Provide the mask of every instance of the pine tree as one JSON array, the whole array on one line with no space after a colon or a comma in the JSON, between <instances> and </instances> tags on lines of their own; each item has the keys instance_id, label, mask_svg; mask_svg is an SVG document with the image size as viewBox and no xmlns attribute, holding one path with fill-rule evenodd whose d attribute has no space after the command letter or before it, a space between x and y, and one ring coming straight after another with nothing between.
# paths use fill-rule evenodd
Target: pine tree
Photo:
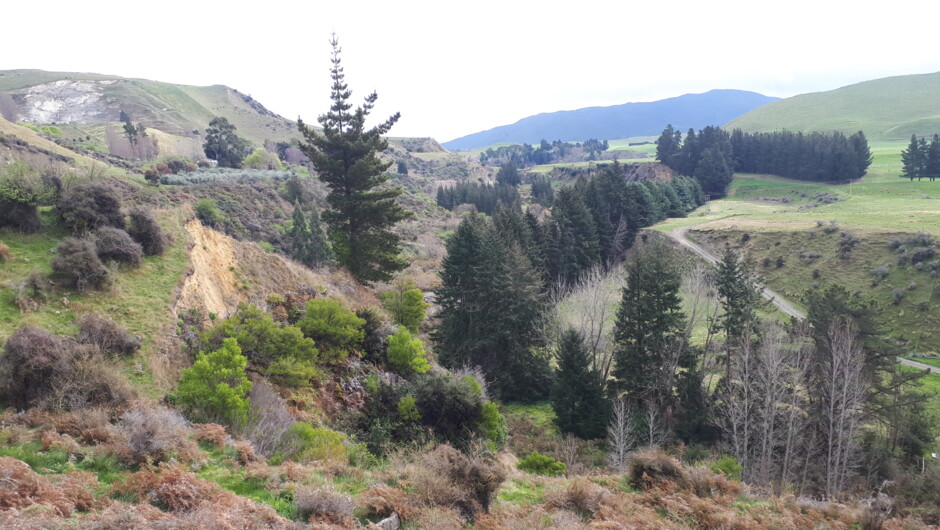
<instances>
[{"instance_id":1,"label":"pine tree","mask_svg":"<svg viewBox=\"0 0 940 530\"><path fill-rule=\"evenodd\" d=\"M940 135L935 134L932 139L928 147L925 158L925 174L935 178L940 176Z\"/></svg>"},{"instance_id":2,"label":"pine tree","mask_svg":"<svg viewBox=\"0 0 940 530\"><path fill-rule=\"evenodd\" d=\"M583 439L595 439L605 436L609 405L604 396L604 389L596 372L590 366L590 359L584 346L582 336L576 330L570 329L561 335L556 355L557 365L555 379L551 394L551 403L556 416L556 424L563 433L571 433Z\"/></svg>"},{"instance_id":3,"label":"pine tree","mask_svg":"<svg viewBox=\"0 0 940 530\"><path fill-rule=\"evenodd\" d=\"M472 215L463 220L447 243L448 254L443 263L441 275L442 285L438 293L440 324L432 335L437 343L440 363L447 367L479 366L493 383L494 390L508 400L538 400L546 395L551 380L547 359L535 352L537 348L544 345L539 326L548 307L541 279L518 244L508 243L493 225L480 216Z\"/></svg>"},{"instance_id":4,"label":"pine tree","mask_svg":"<svg viewBox=\"0 0 940 530\"><path fill-rule=\"evenodd\" d=\"M678 267L678 256L674 250L661 241L651 241L639 249L628 261L626 271L626 280L614 332L616 344L614 354L615 367L612 372L615 382L614 386L618 394L625 393L631 401L660 406L671 396L672 388L663 388L662 383L675 375L663 372L668 368L666 358L682 345L682 332L684 321L679 294L681 276Z\"/></svg>"},{"instance_id":5,"label":"pine tree","mask_svg":"<svg viewBox=\"0 0 940 530\"><path fill-rule=\"evenodd\" d=\"M720 328L725 332L726 344L729 350L726 360L726 373L730 368L730 348L736 346L739 340L749 329L754 330L757 323L757 311L762 303L761 291L759 285L760 279L753 262L745 259L730 246L726 246L717 264L715 281L723 313L720 318Z\"/></svg>"},{"instance_id":6,"label":"pine tree","mask_svg":"<svg viewBox=\"0 0 940 530\"><path fill-rule=\"evenodd\" d=\"M298 126L305 140L300 147L310 160L319 177L330 189L327 200L331 208L322 215L329 228L329 234L337 260L359 279L366 282L390 280L394 272L404 269L408 264L400 255L401 247L400 238L389 230L394 224L411 216L411 212L405 210L394 200L403 192L400 187L389 188L382 186L389 178L385 174L393 162L382 162L377 155L389 146L381 135L386 134L401 116L397 113L369 130L364 127L378 97L374 92L365 98L363 105L354 110L348 101L352 94L345 82L344 71L341 65L339 44L335 34L331 40L333 50L331 76L333 82L331 94L332 104L330 110L317 118L323 128L321 133L299 121Z\"/></svg>"},{"instance_id":7,"label":"pine tree","mask_svg":"<svg viewBox=\"0 0 940 530\"><path fill-rule=\"evenodd\" d=\"M333 262L335 258L332 248L320 220L319 210L315 204L310 203L310 221L308 227L310 236L309 241L309 255L311 263L315 266L321 266L329 264Z\"/></svg>"},{"instance_id":8,"label":"pine tree","mask_svg":"<svg viewBox=\"0 0 940 530\"><path fill-rule=\"evenodd\" d=\"M292 239L293 255L295 259L307 265L310 265L310 257L311 235L304 213L298 200L294 206L294 210L292 216L292 225L289 234Z\"/></svg>"},{"instance_id":9,"label":"pine tree","mask_svg":"<svg viewBox=\"0 0 940 530\"><path fill-rule=\"evenodd\" d=\"M715 194L722 196L725 194L728 186L731 182L733 177L733 172L729 158L717 147L708 147L703 151L700 159L694 170L693 175L699 182L706 193Z\"/></svg>"},{"instance_id":10,"label":"pine tree","mask_svg":"<svg viewBox=\"0 0 940 530\"><path fill-rule=\"evenodd\" d=\"M497 173L496 178L497 183L512 186L517 186L522 182L516 166L512 161L507 164L502 166Z\"/></svg>"},{"instance_id":11,"label":"pine tree","mask_svg":"<svg viewBox=\"0 0 940 530\"><path fill-rule=\"evenodd\" d=\"M676 157L678 156L681 146L681 132L676 131L670 123L664 130L657 141L656 156L656 160L675 169Z\"/></svg>"},{"instance_id":12,"label":"pine tree","mask_svg":"<svg viewBox=\"0 0 940 530\"><path fill-rule=\"evenodd\" d=\"M912 135L910 144L907 149L901 151L902 166L902 176L912 178L923 174L924 164L924 153L922 152L916 135Z\"/></svg>"}]
</instances>

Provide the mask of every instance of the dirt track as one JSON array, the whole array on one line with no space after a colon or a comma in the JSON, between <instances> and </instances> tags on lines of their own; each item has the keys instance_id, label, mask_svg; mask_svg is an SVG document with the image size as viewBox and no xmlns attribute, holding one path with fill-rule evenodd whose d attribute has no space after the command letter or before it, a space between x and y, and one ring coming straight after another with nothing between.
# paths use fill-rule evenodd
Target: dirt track
<instances>
[{"instance_id":1,"label":"dirt track","mask_svg":"<svg viewBox=\"0 0 940 530\"><path fill-rule=\"evenodd\" d=\"M707 261L713 264L718 263L718 257L687 238L687 232L692 227L683 227L672 230L666 234L679 243L682 247L686 248ZM763 287L762 295L781 311L786 314L799 320L805 319L806 315L776 293L768 288ZM900 357L897 359L902 365L923 370L928 370L934 373L940 374L940 368L934 367L904 358Z\"/></svg>"}]
</instances>

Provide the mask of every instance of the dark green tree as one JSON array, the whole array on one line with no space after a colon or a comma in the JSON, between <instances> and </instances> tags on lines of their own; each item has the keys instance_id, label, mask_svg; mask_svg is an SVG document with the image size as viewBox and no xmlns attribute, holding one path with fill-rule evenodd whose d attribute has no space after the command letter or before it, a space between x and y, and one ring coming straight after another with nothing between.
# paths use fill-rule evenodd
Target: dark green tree
<instances>
[{"instance_id":1,"label":"dark green tree","mask_svg":"<svg viewBox=\"0 0 940 530\"><path fill-rule=\"evenodd\" d=\"M675 130L670 123L665 129L657 141L656 156L656 160L671 167L675 164L676 158L679 153L681 146L681 132Z\"/></svg>"},{"instance_id":2,"label":"dark green tree","mask_svg":"<svg viewBox=\"0 0 940 530\"><path fill-rule=\"evenodd\" d=\"M757 322L757 311L762 303L759 275L753 262L744 258L732 247L726 246L718 262L715 279L720 303L723 311L719 325L725 333L727 347L733 347L748 328L755 329Z\"/></svg>"},{"instance_id":3,"label":"dark green tree","mask_svg":"<svg viewBox=\"0 0 940 530\"><path fill-rule=\"evenodd\" d=\"M902 169L902 176L911 178L923 174L925 153L922 152L916 135L912 135L908 148L901 151Z\"/></svg>"},{"instance_id":4,"label":"dark green tree","mask_svg":"<svg viewBox=\"0 0 940 530\"><path fill-rule=\"evenodd\" d=\"M249 146L245 140L237 136L235 125L231 124L225 117L217 117L210 121L209 126L206 130L206 137L203 147L205 153L208 158L216 160L219 166L233 168L238 167L244 157Z\"/></svg>"},{"instance_id":5,"label":"dark green tree","mask_svg":"<svg viewBox=\"0 0 940 530\"><path fill-rule=\"evenodd\" d=\"M502 166L497 173L496 177L497 183L513 186L517 186L522 182L517 167L512 161L507 164Z\"/></svg>"},{"instance_id":6,"label":"dark green tree","mask_svg":"<svg viewBox=\"0 0 940 530\"><path fill-rule=\"evenodd\" d=\"M509 244L493 225L482 217L473 215L464 219L447 242L448 254L444 261L441 274L442 286L438 292L440 324L432 335L438 346L440 363L447 367L479 366L493 383L492 388L505 399L528 401L544 398L549 388L550 376L547 359L536 350L544 344L539 329L547 304L541 279L518 244Z\"/></svg>"},{"instance_id":7,"label":"dark green tree","mask_svg":"<svg viewBox=\"0 0 940 530\"><path fill-rule=\"evenodd\" d=\"M723 196L726 192L728 186L731 182L733 177L733 172L729 158L719 149L715 147L709 147L702 152L702 156L695 169L693 175L700 183L705 193L713 194Z\"/></svg>"},{"instance_id":8,"label":"dark green tree","mask_svg":"<svg viewBox=\"0 0 940 530\"><path fill-rule=\"evenodd\" d=\"M615 342L613 375L615 394L624 394L634 402L664 406L671 399L674 374L675 363L670 361L684 346L683 330L684 321L679 294L681 279L678 252L661 241L652 240L640 246L627 262L625 284L614 331Z\"/></svg>"},{"instance_id":9,"label":"dark green tree","mask_svg":"<svg viewBox=\"0 0 940 530\"><path fill-rule=\"evenodd\" d=\"M378 99L375 92L366 97L363 104L354 110L348 100L352 93L346 85L338 41L334 34L331 40L333 50L331 76L333 83L331 89L332 106L328 112L317 118L323 129L318 131L299 120L298 126L305 140L300 147L310 160L319 177L330 189L327 200L331 208L323 213L337 261L348 269L358 279L366 282L390 280L394 272L404 269L408 264L400 255L401 249L400 238L390 231L391 226L413 215L397 204L396 199L402 192L402 188L382 186L389 180L386 173L393 162L382 162L377 155L388 148L387 141L381 137L400 119L398 113L370 129L366 129L366 121Z\"/></svg>"},{"instance_id":10,"label":"dark green tree","mask_svg":"<svg viewBox=\"0 0 940 530\"><path fill-rule=\"evenodd\" d=\"M940 177L940 135L935 134L929 144L925 158L925 174L935 177Z\"/></svg>"},{"instance_id":11,"label":"dark green tree","mask_svg":"<svg viewBox=\"0 0 940 530\"><path fill-rule=\"evenodd\" d=\"M571 433L582 439L595 439L605 436L609 404L605 398L603 386L595 370L591 369L591 361L584 346L582 336L576 330L570 329L562 334L556 353L557 367L551 394L551 403L556 416L556 424L563 433Z\"/></svg>"}]
</instances>

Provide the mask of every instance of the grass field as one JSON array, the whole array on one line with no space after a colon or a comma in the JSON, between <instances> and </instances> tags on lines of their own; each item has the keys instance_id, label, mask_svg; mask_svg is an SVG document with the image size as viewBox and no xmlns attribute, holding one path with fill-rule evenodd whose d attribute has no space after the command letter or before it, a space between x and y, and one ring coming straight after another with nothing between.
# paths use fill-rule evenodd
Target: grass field
<instances>
[{"instance_id":1,"label":"grass field","mask_svg":"<svg viewBox=\"0 0 940 530\"><path fill-rule=\"evenodd\" d=\"M907 146L902 142L873 142L874 161L867 176L855 183L839 185L805 182L764 175L737 174L726 198L710 202L684 218L667 220L655 226L655 230L665 231L684 226L694 227L688 236L715 250L729 244L743 248L757 261L769 287L799 305L801 296L808 290L835 283L871 298L880 306L890 334L906 342L912 354L940 351L940 283L928 262L919 268L897 264L897 252L888 245L892 239L903 239L922 231L940 237L940 182L913 182L900 178L900 151ZM843 257L839 253L843 231L852 234L860 240L850 253ZM890 271L883 280L874 283L873 270L883 265ZM782 266L777 266L778 257L783 259ZM895 304L895 295L902 298Z\"/></svg>"}]
</instances>

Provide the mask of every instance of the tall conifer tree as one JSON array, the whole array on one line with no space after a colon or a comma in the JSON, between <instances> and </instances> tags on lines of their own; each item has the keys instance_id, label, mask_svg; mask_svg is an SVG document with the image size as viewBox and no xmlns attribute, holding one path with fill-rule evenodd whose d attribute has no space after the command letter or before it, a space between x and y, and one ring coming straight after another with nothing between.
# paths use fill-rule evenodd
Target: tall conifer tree
<instances>
[{"instance_id":1,"label":"tall conifer tree","mask_svg":"<svg viewBox=\"0 0 940 530\"><path fill-rule=\"evenodd\" d=\"M318 175L330 189L327 200L331 208L323 213L323 218L328 227L337 261L348 268L352 274L362 281L386 281L392 278L392 273L404 269L408 263L400 256L401 247L400 238L389 230L394 224L411 216L411 212L404 210L395 200L402 192L400 187L382 187L388 178L385 174L392 163L379 160L378 154L387 148L387 141L382 138L399 119L398 112L369 130L364 125L378 97L375 92L366 97L364 103L354 110L348 101L352 94L346 85L339 55L341 50L335 34L331 40L333 51L331 74L333 82L331 92L332 105L329 111L318 118L322 131L318 131L299 121L298 126L305 140L300 147L310 160Z\"/></svg>"},{"instance_id":2,"label":"tall conifer tree","mask_svg":"<svg viewBox=\"0 0 940 530\"><path fill-rule=\"evenodd\" d=\"M628 261L626 269L626 282L614 332L616 344L614 354L615 367L612 372L617 393L624 393L633 401L660 406L671 396L672 388L661 388L662 381L671 380L671 374L664 374L663 370L667 368L666 357L673 348L681 345L684 321L679 294L681 279L676 252L661 241L651 241L639 249Z\"/></svg>"},{"instance_id":3,"label":"tall conifer tree","mask_svg":"<svg viewBox=\"0 0 940 530\"><path fill-rule=\"evenodd\" d=\"M608 411L608 404L604 396L604 388L596 371L591 368L591 362L581 336L575 329L568 329L562 336L557 348L557 369L551 395L551 403L556 416L556 422L560 430L565 433L571 433L583 439L595 439L605 436Z\"/></svg>"}]
</instances>

